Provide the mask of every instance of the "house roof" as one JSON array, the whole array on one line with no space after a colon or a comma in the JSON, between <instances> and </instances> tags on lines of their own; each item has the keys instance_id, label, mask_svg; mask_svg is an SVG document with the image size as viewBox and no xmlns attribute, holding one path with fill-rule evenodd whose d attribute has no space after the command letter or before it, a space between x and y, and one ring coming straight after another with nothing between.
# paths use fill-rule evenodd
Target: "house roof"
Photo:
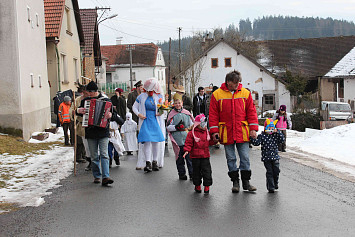
<instances>
[{"instance_id":1,"label":"house roof","mask_svg":"<svg viewBox=\"0 0 355 237\"><path fill-rule=\"evenodd\" d=\"M354 77L355 75L355 47L351 49L349 53L344 56L325 76L326 77Z\"/></svg>"},{"instance_id":2,"label":"house roof","mask_svg":"<svg viewBox=\"0 0 355 237\"><path fill-rule=\"evenodd\" d=\"M101 60L100 44L98 31L97 18L97 10L95 9L80 9L80 14L83 30L84 35L85 45L82 51L84 55L92 55L94 52L95 60L95 65L97 66L100 64Z\"/></svg>"},{"instance_id":3,"label":"house roof","mask_svg":"<svg viewBox=\"0 0 355 237\"><path fill-rule=\"evenodd\" d=\"M46 37L47 38L59 38L60 36L61 29L64 12L65 4L65 0L44 0L45 23ZM82 44L84 44L84 38L79 11L78 0L72 0L73 8L74 13L78 32L81 45Z\"/></svg>"},{"instance_id":4,"label":"house roof","mask_svg":"<svg viewBox=\"0 0 355 237\"><path fill-rule=\"evenodd\" d=\"M329 37L319 38L297 39L281 40L259 41L252 42L256 46L262 49L257 60L263 66L277 75L282 73L285 71L285 67L292 72L299 73L310 78L314 78L326 75L349 51L355 47L355 36L342 36L338 37Z\"/></svg>"},{"instance_id":5,"label":"house roof","mask_svg":"<svg viewBox=\"0 0 355 237\"><path fill-rule=\"evenodd\" d=\"M184 72L186 71L199 60L203 57L214 48L222 42L225 43L237 52L238 54L242 55L247 58L247 59L266 73L270 75L271 77L276 78L274 74L273 74L266 68L262 65L257 62L256 60L249 56L248 55L248 54L243 52L241 49L237 49L237 48L226 41L222 38L221 39L217 41L204 51L193 63L186 68L187 69L179 74L184 74ZM281 83L285 83L284 81L280 81Z\"/></svg>"},{"instance_id":6,"label":"house roof","mask_svg":"<svg viewBox=\"0 0 355 237\"><path fill-rule=\"evenodd\" d=\"M126 49L128 45L109 45L107 46L101 46L101 52L108 60L106 63L106 68L108 72L115 71L115 67L129 67L130 62L130 58L129 51ZM155 66L156 62L156 59L159 47L151 42L146 44L135 44L135 48L132 52L132 67L143 66Z\"/></svg>"}]
</instances>

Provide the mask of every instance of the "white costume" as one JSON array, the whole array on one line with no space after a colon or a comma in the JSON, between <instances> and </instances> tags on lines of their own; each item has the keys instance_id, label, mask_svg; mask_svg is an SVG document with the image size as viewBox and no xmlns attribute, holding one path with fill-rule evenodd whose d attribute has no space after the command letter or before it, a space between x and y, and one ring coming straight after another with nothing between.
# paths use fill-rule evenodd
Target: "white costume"
<instances>
[{"instance_id":1,"label":"white costume","mask_svg":"<svg viewBox=\"0 0 355 237\"><path fill-rule=\"evenodd\" d=\"M121 133L124 134L124 146L126 151L136 151L138 150L137 135L137 123L133 120L132 119L132 114L128 112L126 115L126 120L124 124L122 125L121 129Z\"/></svg>"},{"instance_id":2,"label":"white costume","mask_svg":"<svg viewBox=\"0 0 355 237\"><path fill-rule=\"evenodd\" d=\"M109 142L111 142L114 146L115 149L120 156L122 156L125 149L122 143L122 139L118 129L119 129L119 125L115 121L111 121L110 124L110 135Z\"/></svg>"},{"instance_id":3,"label":"white costume","mask_svg":"<svg viewBox=\"0 0 355 237\"><path fill-rule=\"evenodd\" d=\"M147 140L144 142L139 142L139 150L138 154L137 169L145 166L146 161L157 161L158 166L162 167L163 165L164 150L165 142L156 142ZM137 99L132 107L133 112L137 115L142 114L143 116L147 116L146 107L146 102L148 99L153 100L155 105L163 103L164 99L162 96L163 92L158 81L154 78L149 78L144 84L144 89L147 91L152 91L156 92L152 96L148 98L148 93L143 93L137 97ZM161 116L155 116L156 121L162 131L165 140L165 126L164 121ZM144 120L139 117L139 124L138 124L140 132L138 139L139 140L139 136L144 133L149 136L149 133L155 131L143 132L141 129ZM163 145L162 149L160 144L164 144ZM158 112L156 107L156 109L156 115ZM163 131L162 126L164 126L164 130Z\"/></svg>"}]
</instances>

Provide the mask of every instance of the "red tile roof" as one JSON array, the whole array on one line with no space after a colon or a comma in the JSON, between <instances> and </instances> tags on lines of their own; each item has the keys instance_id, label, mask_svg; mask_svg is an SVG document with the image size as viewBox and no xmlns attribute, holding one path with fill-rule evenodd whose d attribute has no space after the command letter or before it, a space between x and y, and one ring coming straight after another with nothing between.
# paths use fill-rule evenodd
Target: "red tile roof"
<instances>
[{"instance_id":1,"label":"red tile roof","mask_svg":"<svg viewBox=\"0 0 355 237\"><path fill-rule=\"evenodd\" d=\"M65 4L65 0L44 0L45 23L46 37L49 38L55 38L55 37L59 38L60 36L61 29L64 12ZM80 42L82 46L84 43L84 38L81 21L80 17L79 12L78 0L72 0L74 14L78 33Z\"/></svg>"},{"instance_id":2,"label":"red tile roof","mask_svg":"<svg viewBox=\"0 0 355 237\"><path fill-rule=\"evenodd\" d=\"M86 54L92 54L94 51L95 31L95 29L97 34L97 10L95 9L80 9L80 15L84 34L85 46L83 49L83 53Z\"/></svg>"},{"instance_id":3,"label":"red tile roof","mask_svg":"<svg viewBox=\"0 0 355 237\"><path fill-rule=\"evenodd\" d=\"M117 67L126 67L130 64L129 55L129 51L125 50L128 45L111 45L109 46L101 46L101 52L108 60L106 63L106 67L108 72L116 71L114 70L116 69L110 66L114 65ZM156 59L158 51L158 46L152 43L146 44L135 44L135 50L132 50L132 58L133 66L155 66L156 63Z\"/></svg>"},{"instance_id":4,"label":"red tile roof","mask_svg":"<svg viewBox=\"0 0 355 237\"><path fill-rule=\"evenodd\" d=\"M45 21L46 37L55 37L59 38L60 34L61 27L65 4L65 0L44 0Z\"/></svg>"}]
</instances>

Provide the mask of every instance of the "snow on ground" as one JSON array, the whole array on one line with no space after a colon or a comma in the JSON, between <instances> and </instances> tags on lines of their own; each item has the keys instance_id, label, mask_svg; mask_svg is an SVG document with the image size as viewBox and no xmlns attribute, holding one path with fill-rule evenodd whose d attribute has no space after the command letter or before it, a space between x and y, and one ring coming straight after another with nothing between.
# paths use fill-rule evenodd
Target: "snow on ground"
<instances>
[{"instance_id":1,"label":"snow on ground","mask_svg":"<svg viewBox=\"0 0 355 237\"><path fill-rule=\"evenodd\" d=\"M74 151L73 147L66 147L56 146L51 150L45 150L41 155L30 155L20 156L16 155L0 154L0 170L8 170L10 173L9 180L5 180L8 186L2 189L0 195L0 202L16 203L20 206L38 206L44 203L44 196L51 194L48 190L59 187L58 183L63 179L69 176L72 172L73 167ZM48 142L63 140L63 131L61 127L56 134L49 133L49 138L43 141L38 141L34 139L29 140L33 143Z\"/></svg>"}]
</instances>

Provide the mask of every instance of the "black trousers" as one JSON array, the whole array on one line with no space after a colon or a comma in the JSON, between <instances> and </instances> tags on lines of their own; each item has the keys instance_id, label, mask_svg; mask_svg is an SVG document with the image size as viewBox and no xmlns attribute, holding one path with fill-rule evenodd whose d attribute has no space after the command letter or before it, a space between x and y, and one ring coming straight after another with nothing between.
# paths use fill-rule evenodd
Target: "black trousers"
<instances>
[{"instance_id":1,"label":"black trousers","mask_svg":"<svg viewBox=\"0 0 355 237\"><path fill-rule=\"evenodd\" d=\"M69 140L68 129L70 130L70 143L73 144L74 144L74 128L72 120L70 123L63 123L62 125L64 133L65 140L65 144L67 145L69 144Z\"/></svg>"},{"instance_id":2,"label":"black trousers","mask_svg":"<svg viewBox=\"0 0 355 237\"><path fill-rule=\"evenodd\" d=\"M192 158L193 174L193 184L199 186L197 185L201 185L203 178L203 185L206 186L211 186L213 182L212 179L212 171L210 162L210 158Z\"/></svg>"},{"instance_id":3,"label":"black trousers","mask_svg":"<svg viewBox=\"0 0 355 237\"><path fill-rule=\"evenodd\" d=\"M184 152L184 146L179 146L180 150L179 153L178 158L176 161L177 171L178 169L178 175L181 176L185 175L186 174L185 163L186 160L187 169L188 167L188 171L190 178L193 174L193 168L190 156L189 157L189 153L185 158L185 159L183 158Z\"/></svg>"},{"instance_id":4,"label":"black trousers","mask_svg":"<svg viewBox=\"0 0 355 237\"><path fill-rule=\"evenodd\" d=\"M264 165L266 169L266 185L268 190L273 190L278 188L279 175L280 171L279 164L279 160L267 160L269 161L264 161Z\"/></svg>"},{"instance_id":5,"label":"black trousers","mask_svg":"<svg viewBox=\"0 0 355 237\"><path fill-rule=\"evenodd\" d=\"M278 145L278 150L281 151L286 149L286 130L280 130L284 136L284 142Z\"/></svg>"}]
</instances>

